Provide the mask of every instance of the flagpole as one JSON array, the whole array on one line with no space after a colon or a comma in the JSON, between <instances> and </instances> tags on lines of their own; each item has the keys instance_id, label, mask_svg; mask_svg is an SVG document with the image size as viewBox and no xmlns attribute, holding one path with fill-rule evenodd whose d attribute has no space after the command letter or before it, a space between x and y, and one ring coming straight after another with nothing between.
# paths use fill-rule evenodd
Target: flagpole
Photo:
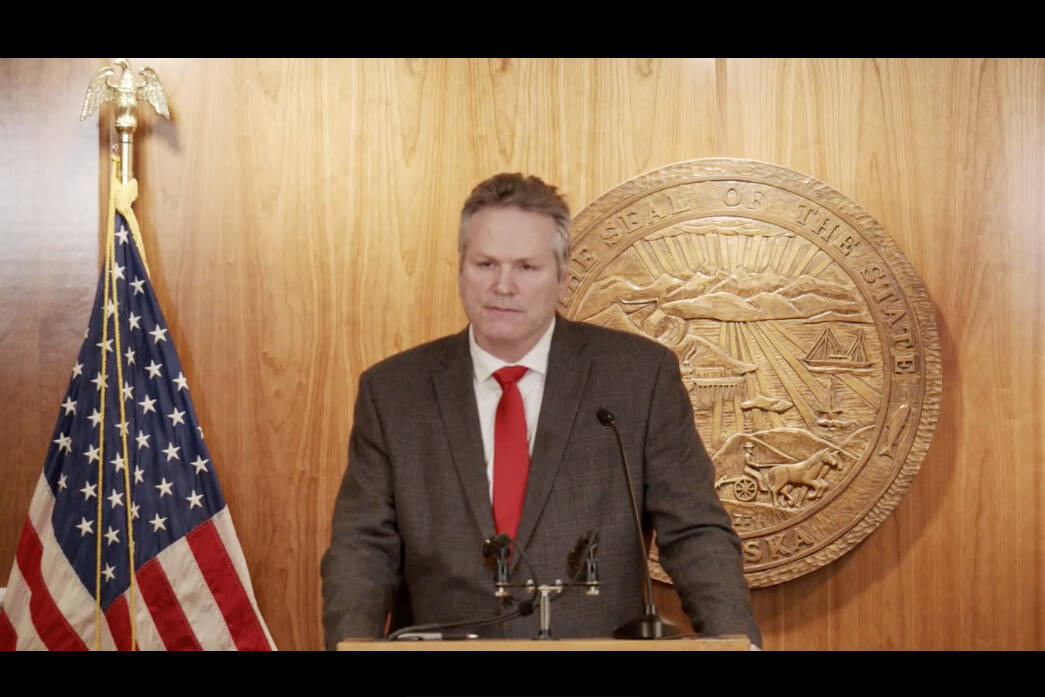
<instances>
[{"instance_id":1,"label":"flagpole","mask_svg":"<svg viewBox=\"0 0 1045 697\"><path fill-rule=\"evenodd\" d=\"M121 72L114 84L116 69L105 67L96 72L89 85L80 117L82 121L106 101L115 101L115 127L119 145L112 144L112 159L107 226L105 237L104 302L100 364L101 370L101 411L99 453L104 453L104 426L106 383L106 340L109 313L115 315L113 322L120 427L124 476L125 507L128 543L130 646L132 651L137 648L135 599L136 591L136 578L127 426L123 395L119 388L124 384L121 359L120 318L118 304L109 300L117 295L116 277L113 267L115 263L115 219L118 211L130 226L147 274L148 268L137 222L131 206L137 195L137 183L133 176L133 137L137 126L136 109L139 100L149 102L163 118L170 118L163 89L156 73L147 67L139 70L139 80L135 80L128 61L122 58L111 61ZM99 456L95 590L95 649L101 649L101 499L104 457Z\"/></svg>"}]
</instances>

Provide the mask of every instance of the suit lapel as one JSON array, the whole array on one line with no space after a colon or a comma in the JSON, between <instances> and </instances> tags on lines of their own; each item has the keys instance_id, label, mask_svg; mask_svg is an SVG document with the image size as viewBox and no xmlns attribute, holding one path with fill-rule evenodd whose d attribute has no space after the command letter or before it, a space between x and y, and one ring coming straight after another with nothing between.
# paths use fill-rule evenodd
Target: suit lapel
<instances>
[{"instance_id":1,"label":"suit lapel","mask_svg":"<svg viewBox=\"0 0 1045 697\"><path fill-rule=\"evenodd\" d=\"M433 372L434 388L453 459L473 517L485 540L496 533L489 495L489 483L487 478L484 452L473 383L474 376L468 341L468 334L467 330L453 337L440 359L442 366Z\"/></svg>"},{"instance_id":2,"label":"suit lapel","mask_svg":"<svg viewBox=\"0 0 1045 697\"><path fill-rule=\"evenodd\" d=\"M528 479L525 499L517 537L524 550L531 537L555 482L576 419L584 417L577 412L588 380L590 365L583 352L586 340L573 324L557 315L555 328L550 349L544 392ZM513 567L519 562L518 555L514 555Z\"/></svg>"}]
</instances>

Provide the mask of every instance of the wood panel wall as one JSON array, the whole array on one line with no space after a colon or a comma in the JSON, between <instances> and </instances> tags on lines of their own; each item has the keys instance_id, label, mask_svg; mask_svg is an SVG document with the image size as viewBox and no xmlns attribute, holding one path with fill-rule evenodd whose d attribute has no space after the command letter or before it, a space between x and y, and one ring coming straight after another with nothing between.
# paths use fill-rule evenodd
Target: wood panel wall
<instances>
[{"instance_id":1,"label":"wood panel wall","mask_svg":"<svg viewBox=\"0 0 1045 697\"><path fill-rule=\"evenodd\" d=\"M810 174L854 199L885 226L920 274L937 309L944 364L943 410L930 453L903 504L865 542L829 567L752 596L768 649L1045 649L1045 362L1040 351L1045 343L1045 60L232 60L132 59L157 70L168 92L173 122L143 114L137 137L138 209L153 275L250 568L262 611L281 649L321 647L318 565L328 540L332 503L343 471L357 378L366 366L394 352L460 329L466 321L456 299L456 215L472 184L500 170L532 172L562 186L576 212L608 188L645 171L685 159L722 156L762 159ZM0 59L0 578L7 572L82 335L98 271L98 234L108 120L76 121L87 83L101 60Z\"/></svg>"}]
</instances>

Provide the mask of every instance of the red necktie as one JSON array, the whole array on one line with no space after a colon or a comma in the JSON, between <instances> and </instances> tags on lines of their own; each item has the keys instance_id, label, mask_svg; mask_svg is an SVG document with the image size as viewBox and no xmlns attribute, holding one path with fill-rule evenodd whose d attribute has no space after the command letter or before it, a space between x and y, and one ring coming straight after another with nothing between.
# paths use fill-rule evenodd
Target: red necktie
<instances>
[{"instance_id":1,"label":"red necktie","mask_svg":"<svg viewBox=\"0 0 1045 697\"><path fill-rule=\"evenodd\" d=\"M514 541L521 515L530 463L525 412L522 398L516 383L529 370L524 366L506 366L494 372L494 376L502 388L502 396L498 404L495 420L494 437L493 511L497 533L507 533Z\"/></svg>"}]
</instances>

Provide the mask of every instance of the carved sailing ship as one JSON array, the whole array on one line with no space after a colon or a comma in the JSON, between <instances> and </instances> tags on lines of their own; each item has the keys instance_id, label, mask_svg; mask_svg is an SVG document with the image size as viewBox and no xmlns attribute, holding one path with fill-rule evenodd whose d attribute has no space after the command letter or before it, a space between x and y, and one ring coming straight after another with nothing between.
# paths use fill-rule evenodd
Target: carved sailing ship
<instances>
[{"instance_id":1,"label":"carved sailing ship","mask_svg":"<svg viewBox=\"0 0 1045 697\"><path fill-rule=\"evenodd\" d=\"M863 372L869 370L873 364L868 358L863 331L858 331L848 351L843 351L841 345L828 326L822 333L814 345L802 360L811 371L820 372Z\"/></svg>"}]
</instances>

